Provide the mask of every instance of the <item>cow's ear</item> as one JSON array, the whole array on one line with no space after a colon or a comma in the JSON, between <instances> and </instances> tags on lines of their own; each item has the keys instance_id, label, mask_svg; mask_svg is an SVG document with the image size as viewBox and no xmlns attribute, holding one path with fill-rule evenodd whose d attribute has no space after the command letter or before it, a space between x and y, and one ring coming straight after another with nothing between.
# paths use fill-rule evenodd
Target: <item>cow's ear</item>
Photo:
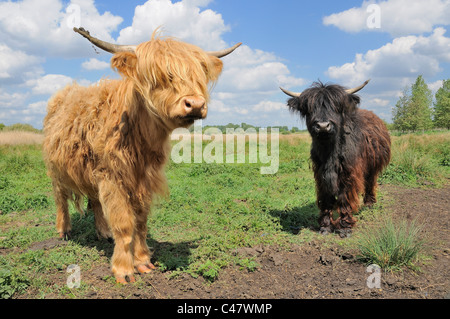
<instances>
[{"instance_id":1,"label":"cow's ear","mask_svg":"<svg viewBox=\"0 0 450 319\"><path fill-rule=\"evenodd\" d=\"M303 104L305 104L300 97L293 97L288 100L287 103L288 106L290 111L296 113L300 113L301 116L304 117L306 116L306 106Z\"/></svg>"},{"instance_id":2,"label":"cow's ear","mask_svg":"<svg viewBox=\"0 0 450 319\"><path fill-rule=\"evenodd\" d=\"M360 97L357 95L353 94L349 94L348 97L348 103L347 103L345 108L344 111L349 112L353 112L357 109L359 104L360 104Z\"/></svg>"},{"instance_id":3,"label":"cow's ear","mask_svg":"<svg viewBox=\"0 0 450 319\"><path fill-rule=\"evenodd\" d=\"M210 63L208 67L207 68L207 72L208 78L210 81L214 81L218 80L223 68L223 61L218 58L214 56L210 56Z\"/></svg>"},{"instance_id":4,"label":"cow's ear","mask_svg":"<svg viewBox=\"0 0 450 319\"><path fill-rule=\"evenodd\" d=\"M136 72L137 58L136 54L132 52L119 52L121 53L117 53L112 57L111 62L111 67L115 70L117 71L124 76L128 77L132 77L134 76Z\"/></svg>"}]
</instances>

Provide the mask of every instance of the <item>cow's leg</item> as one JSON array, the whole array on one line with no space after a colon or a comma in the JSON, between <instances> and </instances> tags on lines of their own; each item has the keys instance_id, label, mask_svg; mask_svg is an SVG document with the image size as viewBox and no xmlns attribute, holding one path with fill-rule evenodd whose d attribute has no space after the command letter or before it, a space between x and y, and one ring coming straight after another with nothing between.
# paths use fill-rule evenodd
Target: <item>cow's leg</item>
<instances>
[{"instance_id":1,"label":"cow's leg","mask_svg":"<svg viewBox=\"0 0 450 319\"><path fill-rule=\"evenodd\" d=\"M151 255L146 241L148 232L147 225L147 220L149 212L149 209L143 208L137 212L136 217L136 230L134 244L134 265L136 269L139 273L148 273L156 268L150 261Z\"/></svg>"},{"instance_id":2,"label":"cow's leg","mask_svg":"<svg viewBox=\"0 0 450 319\"><path fill-rule=\"evenodd\" d=\"M335 199L332 195L324 193L319 193L317 202L320 210L320 214L318 220L320 228L320 233L324 235L332 232L331 225L332 227L332 220L333 208L335 204Z\"/></svg>"},{"instance_id":3,"label":"cow's leg","mask_svg":"<svg viewBox=\"0 0 450 319\"><path fill-rule=\"evenodd\" d=\"M371 173L366 176L365 180L365 184L364 205L371 206L376 203L376 199L377 179L378 175L374 173Z\"/></svg>"},{"instance_id":4,"label":"cow's leg","mask_svg":"<svg viewBox=\"0 0 450 319\"><path fill-rule=\"evenodd\" d=\"M342 238L350 236L352 232L352 228L355 224L357 220L353 217L352 211L350 210L346 207L340 207L338 210L340 215L338 219L335 221L333 221L333 226L335 230Z\"/></svg>"},{"instance_id":5,"label":"cow's leg","mask_svg":"<svg viewBox=\"0 0 450 319\"><path fill-rule=\"evenodd\" d=\"M59 234L60 238L65 240L69 240L71 236L71 224L68 206L68 200L71 193L59 183L57 181L53 181L53 186L56 208L56 227Z\"/></svg>"},{"instance_id":6,"label":"cow's leg","mask_svg":"<svg viewBox=\"0 0 450 319\"><path fill-rule=\"evenodd\" d=\"M121 187L109 180L104 180L99 183L99 200L103 208L106 219L107 220L114 238L115 245L111 263L112 267L112 271L118 283L127 284L127 277L131 283L135 281L134 273L133 254L133 242L135 230L135 215L129 202L127 194L121 191Z\"/></svg>"},{"instance_id":7,"label":"cow's leg","mask_svg":"<svg viewBox=\"0 0 450 319\"><path fill-rule=\"evenodd\" d=\"M348 173L344 171L341 175L339 182L339 193L337 197L337 207L340 217L335 221L333 221L333 226L340 235L340 237L348 237L351 235L352 229L357 220L353 217L353 213L358 211L360 199L359 198L359 194L363 192L364 188L364 176L361 168L363 164L357 162Z\"/></svg>"},{"instance_id":8,"label":"cow's leg","mask_svg":"<svg viewBox=\"0 0 450 319\"><path fill-rule=\"evenodd\" d=\"M89 198L88 207L93 210L95 222L96 230L98 238L102 237L108 239L108 240L112 240L113 236L104 215L101 204L97 199L93 199Z\"/></svg>"},{"instance_id":9,"label":"cow's leg","mask_svg":"<svg viewBox=\"0 0 450 319\"><path fill-rule=\"evenodd\" d=\"M351 235L352 229L357 220L353 216L353 211L356 211L358 206L359 198L356 191L352 189L348 192L339 196L338 197L338 206L339 218L335 221L333 221L333 226L341 237L348 237Z\"/></svg>"}]
</instances>

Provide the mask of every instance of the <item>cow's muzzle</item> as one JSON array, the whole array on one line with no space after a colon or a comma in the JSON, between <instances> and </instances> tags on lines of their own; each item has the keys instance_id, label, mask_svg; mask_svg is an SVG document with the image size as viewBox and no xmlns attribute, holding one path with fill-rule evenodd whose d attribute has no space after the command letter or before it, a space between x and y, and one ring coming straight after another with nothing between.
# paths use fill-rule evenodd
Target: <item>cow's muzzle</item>
<instances>
[{"instance_id":1,"label":"cow's muzzle","mask_svg":"<svg viewBox=\"0 0 450 319\"><path fill-rule=\"evenodd\" d=\"M316 133L329 133L331 130L331 124L328 120L327 122L316 122L314 125L314 129Z\"/></svg>"},{"instance_id":2,"label":"cow's muzzle","mask_svg":"<svg viewBox=\"0 0 450 319\"><path fill-rule=\"evenodd\" d=\"M182 106L184 109L185 117L187 118L196 119L200 119L205 118L207 113L206 100L202 97L187 96L183 98L182 102Z\"/></svg>"}]
</instances>

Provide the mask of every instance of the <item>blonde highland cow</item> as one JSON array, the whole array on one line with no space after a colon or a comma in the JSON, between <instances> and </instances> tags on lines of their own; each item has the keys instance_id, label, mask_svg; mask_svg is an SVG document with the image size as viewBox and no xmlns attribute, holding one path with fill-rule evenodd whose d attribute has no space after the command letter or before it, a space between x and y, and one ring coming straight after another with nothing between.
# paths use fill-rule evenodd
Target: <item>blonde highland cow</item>
<instances>
[{"instance_id":1,"label":"blonde highland cow","mask_svg":"<svg viewBox=\"0 0 450 319\"><path fill-rule=\"evenodd\" d=\"M135 270L140 273L147 273L156 267L150 262L150 252L146 243L147 231L147 219L154 196L167 194L167 187L164 169L170 149L170 132L179 127L189 127L195 120L206 118L210 86L216 82L224 66L220 58L234 51L240 43L229 49L216 52L206 52L195 46L169 38L160 38L154 35L150 41L134 46L111 44L92 37L85 29L73 29L99 48L114 54L110 65L122 75L120 80L103 80L86 88L73 83L60 91L50 99L44 123L44 154L49 176L52 180L57 211L56 226L61 238L68 240L72 231L67 201L73 200L78 210L82 213L81 202L84 197L88 198L95 217L95 225L99 236L114 239L115 245L111 262L116 281L120 283L133 282Z\"/></svg>"}]
</instances>

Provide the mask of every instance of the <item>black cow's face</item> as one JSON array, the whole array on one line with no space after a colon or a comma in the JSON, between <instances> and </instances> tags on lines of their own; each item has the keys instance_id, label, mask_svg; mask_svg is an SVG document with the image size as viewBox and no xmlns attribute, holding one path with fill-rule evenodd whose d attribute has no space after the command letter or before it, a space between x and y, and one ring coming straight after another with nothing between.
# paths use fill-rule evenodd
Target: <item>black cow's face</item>
<instances>
[{"instance_id":1,"label":"black cow's face","mask_svg":"<svg viewBox=\"0 0 450 319\"><path fill-rule=\"evenodd\" d=\"M305 118L308 130L312 137L319 139L327 139L331 138L336 135L337 131L340 126L340 117L338 113L333 112L325 105L318 105L312 110L313 112L306 114Z\"/></svg>"},{"instance_id":2,"label":"black cow's face","mask_svg":"<svg viewBox=\"0 0 450 319\"><path fill-rule=\"evenodd\" d=\"M291 111L300 113L301 117L306 120L307 128L313 139L322 140L327 140L332 139L339 134L344 125L346 120L356 109L359 102L359 97L353 94L349 94L341 87L337 85L332 85L324 86L322 85L305 90L300 96L292 98L288 100L288 105Z\"/></svg>"}]
</instances>

